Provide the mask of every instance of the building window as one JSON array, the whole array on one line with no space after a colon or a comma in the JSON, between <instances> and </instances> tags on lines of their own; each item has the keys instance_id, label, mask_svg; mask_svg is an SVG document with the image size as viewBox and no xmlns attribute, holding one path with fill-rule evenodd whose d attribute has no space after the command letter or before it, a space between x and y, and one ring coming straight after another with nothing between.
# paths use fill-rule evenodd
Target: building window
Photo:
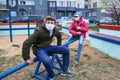
<instances>
[{"instance_id":1,"label":"building window","mask_svg":"<svg viewBox=\"0 0 120 80\"><path fill-rule=\"evenodd\" d=\"M78 5L78 8L81 8L80 2Z\"/></svg>"},{"instance_id":2,"label":"building window","mask_svg":"<svg viewBox=\"0 0 120 80\"><path fill-rule=\"evenodd\" d=\"M1 0L0 3L1 4L6 4L6 0Z\"/></svg>"},{"instance_id":3,"label":"building window","mask_svg":"<svg viewBox=\"0 0 120 80\"><path fill-rule=\"evenodd\" d=\"M75 7L75 2L73 0L71 3L71 7Z\"/></svg>"},{"instance_id":4,"label":"building window","mask_svg":"<svg viewBox=\"0 0 120 80\"><path fill-rule=\"evenodd\" d=\"M71 7L71 1L67 1L67 7Z\"/></svg>"},{"instance_id":5,"label":"building window","mask_svg":"<svg viewBox=\"0 0 120 80\"><path fill-rule=\"evenodd\" d=\"M73 1L67 1L67 7L75 7L75 2Z\"/></svg>"},{"instance_id":6,"label":"building window","mask_svg":"<svg viewBox=\"0 0 120 80\"><path fill-rule=\"evenodd\" d=\"M25 15L25 11L21 11L20 13L22 17L23 16Z\"/></svg>"},{"instance_id":7,"label":"building window","mask_svg":"<svg viewBox=\"0 0 120 80\"><path fill-rule=\"evenodd\" d=\"M49 2L49 6L51 7L55 7L55 2Z\"/></svg>"},{"instance_id":8,"label":"building window","mask_svg":"<svg viewBox=\"0 0 120 80\"><path fill-rule=\"evenodd\" d=\"M20 15L23 16L25 15L26 11L25 9L20 9L19 12L20 10Z\"/></svg>"},{"instance_id":9,"label":"building window","mask_svg":"<svg viewBox=\"0 0 120 80\"><path fill-rule=\"evenodd\" d=\"M84 0L87 1L89 0Z\"/></svg>"},{"instance_id":10,"label":"building window","mask_svg":"<svg viewBox=\"0 0 120 80\"><path fill-rule=\"evenodd\" d=\"M17 15L16 11L11 11L11 16L17 16Z\"/></svg>"},{"instance_id":11,"label":"building window","mask_svg":"<svg viewBox=\"0 0 120 80\"><path fill-rule=\"evenodd\" d=\"M39 0L39 4L42 4L42 0Z\"/></svg>"},{"instance_id":12,"label":"building window","mask_svg":"<svg viewBox=\"0 0 120 80\"><path fill-rule=\"evenodd\" d=\"M25 5L27 3L24 1L20 1L21 6L22 5Z\"/></svg>"},{"instance_id":13,"label":"building window","mask_svg":"<svg viewBox=\"0 0 120 80\"><path fill-rule=\"evenodd\" d=\"M52 2L49 2L49 6L52 7Z\"/></svg>"},{"instance_id":14,"label":"building window","mask_svg":"<svg viewBox=\"0 0 120 80\"><path fill-rule=\"evenodd\" d=\"M85 8L88 9L88 5L85 5Z\"/></svg>"},{"instance_id":15,"label":"building window","mask_svg":"<svg viewBox=\"0 0 120 80\"><path fill-rule=\"evenodd\" d=\"M55 7L55 2L53 2L53 7Z\"/></svg>"},{"instance_id":16,"label":"building window","mask_svg":"<svg viewBox=\"0 0 120 80\"><path fill-rule=\"evenodd\" d=\"M96 2L94 3L93 4L93 8L97 8L97 2Z\"/></svg>"},{"instance_id":17,"label":"building window","mask_svg":"<svg viewBox=\"0 0 120 80\"><path fill-rule=\"evenodd\" d=\"M16 0L9 0L9 4L12 8L13 7L16 5Z\"/></svg>"},{"instance_id":18,"label":"building window","mask_svg":"<svg viewBox=\"0 0 120 80\"><path fill-rule=\"evenodd\" d=\"M64 16L64 12L60 12L59 14L61 16L59 17Z\"/></svg>"},{"instance_id":19,"label":"building window","mask_svg":"<svg viewBox=\"0 0 120 80\"><path fill-rule=\"evenodd\" d=\"M65 1L59 1L59 6L61 7L65 7Z\"/></svg>"}]
</instances>

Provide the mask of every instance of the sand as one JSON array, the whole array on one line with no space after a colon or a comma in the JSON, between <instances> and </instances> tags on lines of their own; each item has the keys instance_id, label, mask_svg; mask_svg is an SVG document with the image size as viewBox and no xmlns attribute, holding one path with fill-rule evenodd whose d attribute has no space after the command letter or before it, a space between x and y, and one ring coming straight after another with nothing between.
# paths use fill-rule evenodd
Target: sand
<instances>
[{"instance_id":1,"label":"sand","mask_svg":"<svg viewBox=\"0 0 120 80\"><path fill-rule=\"evenodd\" d=\"M119 80L120 78L119 76L120 72L120 61L110 57L102 53L91 47L90 46L90 42L87 40L84 41L82 52L78 67L72 70L75 72L76 72L76 77L70 78L62 77L60 76L55 79L57 80ZM6 58L2 61L0 61L0 73L5 71L15 66L24 62L21 55L22 49L22 44L24 40L28 38L28 36L26 35L20 35L16 36L13 36L13 42L10 42L9 37L9 36L0 37L0 59ZM31 75L34 71L35 65L34 66L26 68L19 72L14 74L9 77L8 77L3 80L37 80L35 79L30 77L30 73ZM70 47L70 69L72 69L71 64L74 62L76 54L78 41L71 43L69 49ZM64 43L69 36L63 35L62 40L63 38L62 44ZM56 38L54 38L54 40L52 44L56 45ZM31 56L32 58L36 57L32 54L32 49L31 51ZM8 62L7 64L7 60L9 60L12 62ZM15 62L15 60L17 61L18 59L18 62ZM28 71L29 73L25 72ZM24 77L21 77L22 76Z\"/></svg>"}]
</instances>

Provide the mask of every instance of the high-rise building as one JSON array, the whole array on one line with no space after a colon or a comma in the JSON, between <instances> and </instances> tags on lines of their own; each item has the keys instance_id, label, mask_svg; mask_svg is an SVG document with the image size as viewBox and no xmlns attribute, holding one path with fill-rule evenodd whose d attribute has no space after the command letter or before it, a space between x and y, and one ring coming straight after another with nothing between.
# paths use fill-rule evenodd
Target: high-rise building
<instances>
[{"instance_id":1,"label":"high-rise building","mask_svg":"<svg viewBox=\"0 0 120 80\"><path fill-rule=\"evenodd\" d=\"M83 13L83 17L88 17L93 15L95 16L98 14L95 11L96 8L100 8L101 4L100 3L101 0L0 0L0 4L3 4L2 5L2 6L0 5L0 9L1 8L7 8L11 10L12 14L12 16L17 16L32 15L40 15L44 17L48 15L51 15L57 17L55 18L60 18L62 16L71 16L69 17L73 16L73 14L77 11L79 11Z\"/></svg>"}]
</instances>

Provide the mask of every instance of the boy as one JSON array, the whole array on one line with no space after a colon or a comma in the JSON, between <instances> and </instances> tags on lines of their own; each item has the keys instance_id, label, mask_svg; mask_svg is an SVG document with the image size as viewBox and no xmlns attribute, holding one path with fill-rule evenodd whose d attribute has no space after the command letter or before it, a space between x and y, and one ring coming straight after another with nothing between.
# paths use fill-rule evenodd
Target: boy
<instances>
[{"instance_id":1,"label":"boy","mask_svg":"<svg viewBox=\"0 0 120 80\"><path fill-rule=\"evenodd\" d=\"M57 46L50 45L54 36L58 37L57 38L57 45L61 45L61 34L57 28L55 27L56 23L55 19L54 18L49 16L49 17L46 18L45 23L45 24L39 26L41 27L37 27L37 28L34 32L29 38L24 41L22 49L22 53L23 59L29 63L30 64L34 63L33 62L33 61L30 57L29 52L30 54L30 47L32 46L33 53L37 56L35 57L38 57L39 60L42 61L42 62L46 69L49 76L50 80L54 80L55 76L55 72L54 74L52 67L50 63L50 60L49 55L52 54L58 54L58 53L63 55L63 71L61 75L64 75L73 76L73 73L69 71L68 72L69 60L69 49L65 47Z\"/></svg>"}]
</instances>

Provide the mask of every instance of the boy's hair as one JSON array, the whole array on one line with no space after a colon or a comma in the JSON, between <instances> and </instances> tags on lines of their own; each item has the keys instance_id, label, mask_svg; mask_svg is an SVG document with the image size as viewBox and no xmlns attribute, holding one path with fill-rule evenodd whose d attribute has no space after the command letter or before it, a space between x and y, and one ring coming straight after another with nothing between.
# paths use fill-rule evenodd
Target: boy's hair
<instances>
[{"instance_id":1,"label":"boy's hair","mask_svg":"<svg viewBox=\"0 0 120 80\"><path fill-rule=\"evenodd\" d=\"M55 22L56 24L56 19L55 18L51 16L47 16L45 22L48 20L51 20Z\"/></svg>"}]
</instances>

